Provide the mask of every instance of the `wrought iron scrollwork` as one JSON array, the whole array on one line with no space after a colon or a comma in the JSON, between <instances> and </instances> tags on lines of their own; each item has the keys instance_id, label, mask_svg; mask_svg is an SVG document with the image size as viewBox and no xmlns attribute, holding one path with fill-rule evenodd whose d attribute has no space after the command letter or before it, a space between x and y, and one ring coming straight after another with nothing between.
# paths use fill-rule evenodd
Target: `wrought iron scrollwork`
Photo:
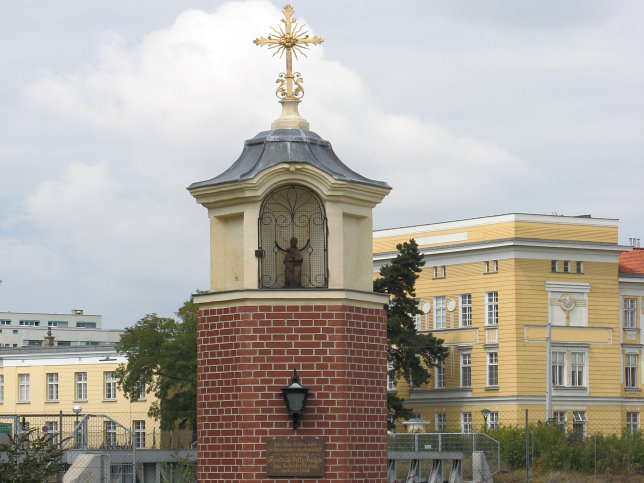
<instances>
[{"instance_id":1,"label":"wrought iron scrollwork","mask_svg":"<svg viewBox=\"0 0 644 483\"><path fill-rule=\"evenodd\" d=\"M328 286L327 260L327 221L323 204L318 196L310 189L297 185L288 185L275 190L268 195L262 204L258 221L259 245L257 253L263 253L258 259L259 269L258 283L260 288L324 288ZM296 283L293 277L293 253L299 253L295 257L298 265ZM287 276L288 269L291 275Z\"/></svg>"}]
</instances>

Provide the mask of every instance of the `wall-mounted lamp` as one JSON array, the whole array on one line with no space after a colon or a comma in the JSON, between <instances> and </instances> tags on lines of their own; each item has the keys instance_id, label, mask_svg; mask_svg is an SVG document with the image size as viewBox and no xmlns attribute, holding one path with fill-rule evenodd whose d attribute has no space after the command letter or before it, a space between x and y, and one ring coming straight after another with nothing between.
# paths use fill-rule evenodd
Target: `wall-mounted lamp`
<instances>
[{"instance_id":1,"label":"wall-mounted lamp","mask_svg":"<svg viewBox=\"0 0 644 483\"><path fill-rule=\"evenodd\" d=\"M293 429L296 430L298 426L298 421L299 415L303 413L309 393L309 389L302 386L299 382L299 376L294 368L292 380L290 385L282 389L282 395L285 401L288 413L291 415L293 422Z\"/></svg>"}]
</instances>

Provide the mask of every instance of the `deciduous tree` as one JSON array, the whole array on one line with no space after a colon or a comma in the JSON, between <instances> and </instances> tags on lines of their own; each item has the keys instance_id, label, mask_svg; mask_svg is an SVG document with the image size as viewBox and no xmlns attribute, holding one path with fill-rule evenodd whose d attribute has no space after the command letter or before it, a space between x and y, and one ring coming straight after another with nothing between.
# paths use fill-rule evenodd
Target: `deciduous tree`
<instances>
[{"instance_id":1,"label":"deciduous tree","mask_svg":"<svg viewBox=\"0 0 644 483\"><path fill-rule=\"evenodd\" d=\"M127 398L134 401L138 400L143 386L147 392L155 395L157 401L151 406L149 415L160 420L161 429L169 430L177 426L181 428L188 427L194 430L196 426L196 401L197 369L196 356L197 306L189 299L177 312L178 319L160 317L155 314L149 314L137 322L133 327L127 328L116 349L127 356L128 362L119 366L116 372L117 382Z\"/></svg>"}]
</instances>

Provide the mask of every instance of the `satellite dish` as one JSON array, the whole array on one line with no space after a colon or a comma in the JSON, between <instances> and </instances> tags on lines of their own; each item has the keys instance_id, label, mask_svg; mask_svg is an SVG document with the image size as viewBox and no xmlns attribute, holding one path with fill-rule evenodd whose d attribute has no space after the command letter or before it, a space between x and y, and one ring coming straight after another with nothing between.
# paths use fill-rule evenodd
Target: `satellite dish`
<instances>
[{"instance_id":1,"label":"satellite dish","mask_svg":"<svg viewBox=\"0 0 644 483\"><path fill-rule=\"evenodd\" d=\"M447 307L448 311L452 312L454 311L456 307L456 303L454 299L450 299L447 303Z\"/></svg>"},{"instance_id":2,"label":"satellite dish","mask_svg":"<svg viewBox=\"0 0 644 483\"><path fill-rule=\"evenodd\" d=\"M430 312L431 306L430 302L427 301L422 304L422 312L426 314Z\"/></svg>"}]
</instances>

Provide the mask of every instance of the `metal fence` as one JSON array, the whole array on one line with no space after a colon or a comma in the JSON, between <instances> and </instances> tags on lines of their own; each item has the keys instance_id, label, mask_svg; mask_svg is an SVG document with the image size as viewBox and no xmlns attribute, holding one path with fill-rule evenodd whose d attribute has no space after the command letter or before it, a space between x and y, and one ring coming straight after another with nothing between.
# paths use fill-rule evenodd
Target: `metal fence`
<instances>
[{"instance_id":1,"label":"metal fence","mask_svg":"<svg viewBox=\"0 0 644 483\"><path fill-rule=\"evenodd\" d=\"M499 472L501 468L501 454L500 443L486 433L394 433L389 435L388 442L388 449L391 454L403 454L410 455L409 459L399 462L397 472L399 476L409 473L408 469L414 465L414 453L418 458L424 453L462 454L462 471L465 479L471 479L473 471L472 464L472 455L477 452L483 453L491 474ZM429 462L419 463L428 467L421 472L430 472Z\"/></svg>"}]
</instances>

